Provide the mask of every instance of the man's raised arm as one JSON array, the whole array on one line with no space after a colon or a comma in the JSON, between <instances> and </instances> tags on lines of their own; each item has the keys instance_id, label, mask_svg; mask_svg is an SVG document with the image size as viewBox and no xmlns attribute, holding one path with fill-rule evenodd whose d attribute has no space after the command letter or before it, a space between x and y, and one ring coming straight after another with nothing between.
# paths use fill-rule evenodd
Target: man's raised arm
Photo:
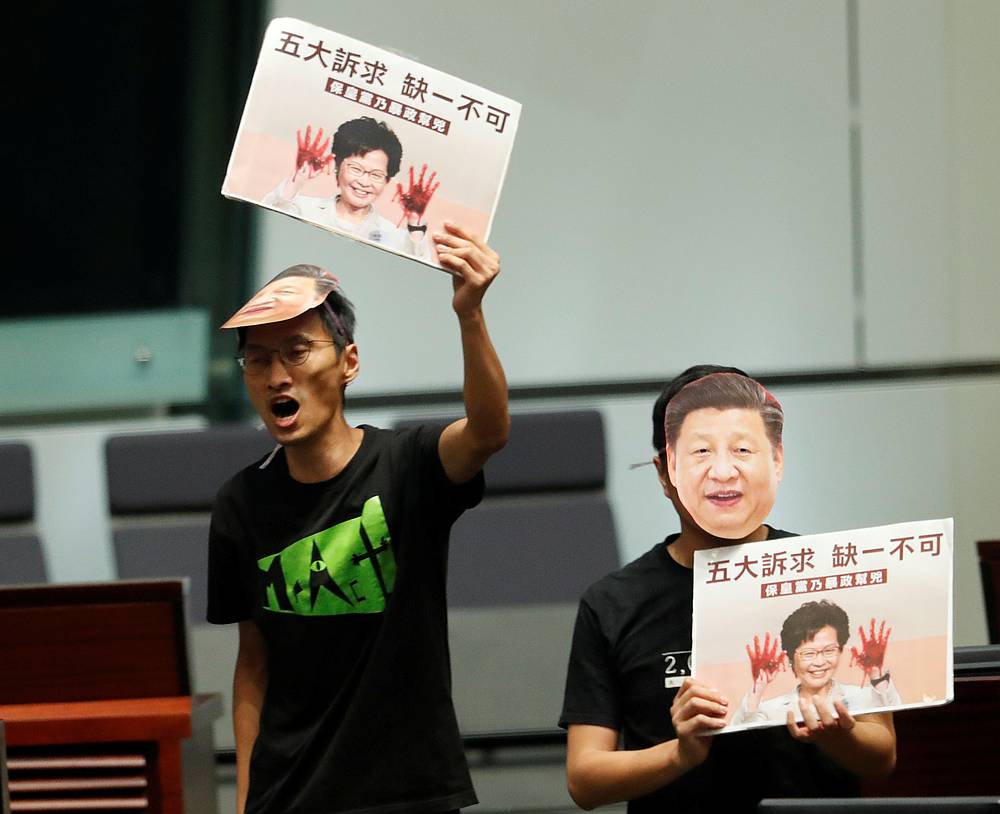
<instances>
[{"instance_id":1,"label":"man's raised arm","mask_svg":"<svg viewBox=\"0 0 1000 814\"><path fill-rule=\"evenodd\" d=\"M466 416L445 428L439 440L439 456L449 480L456 484L468 481L480 470L490 456L505 445L510 425L506 379L499 359L488 334L482 308L482 300L487 289L500 270L499 256L477 236L457 225L445 222L445 233L434 234L434 239L441 264L452 273L454 293L452 304L459 321L463 349L464 371L463 391Z\"/></svg>"}]
</instances>

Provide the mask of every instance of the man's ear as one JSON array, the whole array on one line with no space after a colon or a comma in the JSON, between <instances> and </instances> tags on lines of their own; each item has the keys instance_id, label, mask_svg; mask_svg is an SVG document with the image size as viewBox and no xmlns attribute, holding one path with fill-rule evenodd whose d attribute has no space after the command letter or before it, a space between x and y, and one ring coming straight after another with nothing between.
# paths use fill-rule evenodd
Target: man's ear
<instances>
[{"instance_id":1,"label":"man's ear","mask_svg":"<svg viewBox=\"0 0 1000 814\"><path fill-rule=\"evenodd\" d=\"M657 454L651 459L657 472L660 483L665 492L669 486L668 476L666 470L665 456L661 454Z\"/></svg>"},{"instance_id":2,"label":"man's ear","mask_svg":"<svg viewBox=\"0 0 1000 814\"><path fill-rule=\"evenodd\" d=\"M360 370L360 364L358 348L355 343L350 343L344 347L341 353L340 363L342 367L343 376L345 385L355 380L359 374Z\"/></svg>"},{"instance_id":3,"label":"man's ear","mask_svg":"<svg viewBox=\"0 0 1000 814\"><path fill-rule=\"evenodd\" d=\"M670 483L675 489L677 488L676 465L676 455L673 449L668 446L665 451L666 457L666 468Z\"/></svg>"},{"instance_id":4,"label":"man's ear","mask_svg":"<svg viewBox=\"0 0 1000 814\"><path fill-rule=\"evenodd\" d=\"M776 476L778 482L782 481L783 471L783 445L778 445L774 451L774 456Z\"/></svg>"}]
</instances>

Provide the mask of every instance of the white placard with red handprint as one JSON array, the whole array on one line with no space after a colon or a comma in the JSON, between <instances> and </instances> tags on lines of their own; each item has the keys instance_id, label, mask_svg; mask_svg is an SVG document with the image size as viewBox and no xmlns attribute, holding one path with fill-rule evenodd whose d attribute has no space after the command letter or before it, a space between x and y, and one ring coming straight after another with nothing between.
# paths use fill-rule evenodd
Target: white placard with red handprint
<instances>
[{"instance_id":1,"label":"white placard with red handprint","mask_svg":"<svg viewBox=\"0 0 1000 814\"><path fill-rule=\"evenodd\" d=\"M510 99L381 48L299 20L281 17L268 25L222 190L223 195L278 211L340 235L440 268L430 236L447 221L460 223L484 239L488 237L516 133L521 106Z\"/></svg>"},{"instance_id":2,"label":"white placard with red handprint","mask_svg":"<svg viewBox=\"0 0 1000 814\"><path fill-rule=\"evenodd\" d=\"M801 721L801 705L842 702L851 714L944 704L953 699L952 644L952 519L923 521L722 547L695 553L692 677L719 690L730 700L726 727L722 732L786 724L789 711Z\"/></svg>"}]
</instances>

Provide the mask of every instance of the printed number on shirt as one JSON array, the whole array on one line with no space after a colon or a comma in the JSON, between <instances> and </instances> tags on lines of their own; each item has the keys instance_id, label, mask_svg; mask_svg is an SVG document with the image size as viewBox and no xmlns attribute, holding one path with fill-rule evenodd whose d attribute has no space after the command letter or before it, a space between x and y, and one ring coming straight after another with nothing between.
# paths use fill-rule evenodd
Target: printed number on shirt
<instances>
[{"instance_id":1,"label":"printed number on shirt","mask_svg":"<svg viewBox=\"0 0 1000 814\"><path fill-rule=\"evenodd\" d=\"M664 660L664 687L668 689L679 687L685 678L691 674L691 651L675 651L662 653Z\"/></svg>"}]
</instances>

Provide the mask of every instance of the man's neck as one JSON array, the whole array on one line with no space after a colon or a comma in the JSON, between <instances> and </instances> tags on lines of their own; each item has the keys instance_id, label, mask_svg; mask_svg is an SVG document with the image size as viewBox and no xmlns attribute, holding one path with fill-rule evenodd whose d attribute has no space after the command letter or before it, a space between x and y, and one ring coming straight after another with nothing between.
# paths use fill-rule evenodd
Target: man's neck
<instances>
[{"instance_id":1,"label":"man's neck","mask_svg":"<svg viewBox=\"0 0 1000 814\"><path fill-rule=\"evenodd\" d=\"M363 430L349 426L341 417L322 438L307 441L301 444L292 444L285 447L286 457L289 473L294 480L303 483L318 483L334 477L344 469L360 448L364 434Z\"/></svg>"},{"instance_id":2,"label":"man's neck","mask_svg":"<svg viewBox=\"0 0 1000 814\"><path fill-rule=\"evenodd\" d=\"M769 531L767 525L762 525L756 530L742 539L731 539L719 538L706 533L699 526L687 524L682 521L682 529L680 535L668 547L668 552L677 563L687 568L692 568L695 551L712 549L717 547L762 541L767 539Z\"/></svg>"}]
</instances>

